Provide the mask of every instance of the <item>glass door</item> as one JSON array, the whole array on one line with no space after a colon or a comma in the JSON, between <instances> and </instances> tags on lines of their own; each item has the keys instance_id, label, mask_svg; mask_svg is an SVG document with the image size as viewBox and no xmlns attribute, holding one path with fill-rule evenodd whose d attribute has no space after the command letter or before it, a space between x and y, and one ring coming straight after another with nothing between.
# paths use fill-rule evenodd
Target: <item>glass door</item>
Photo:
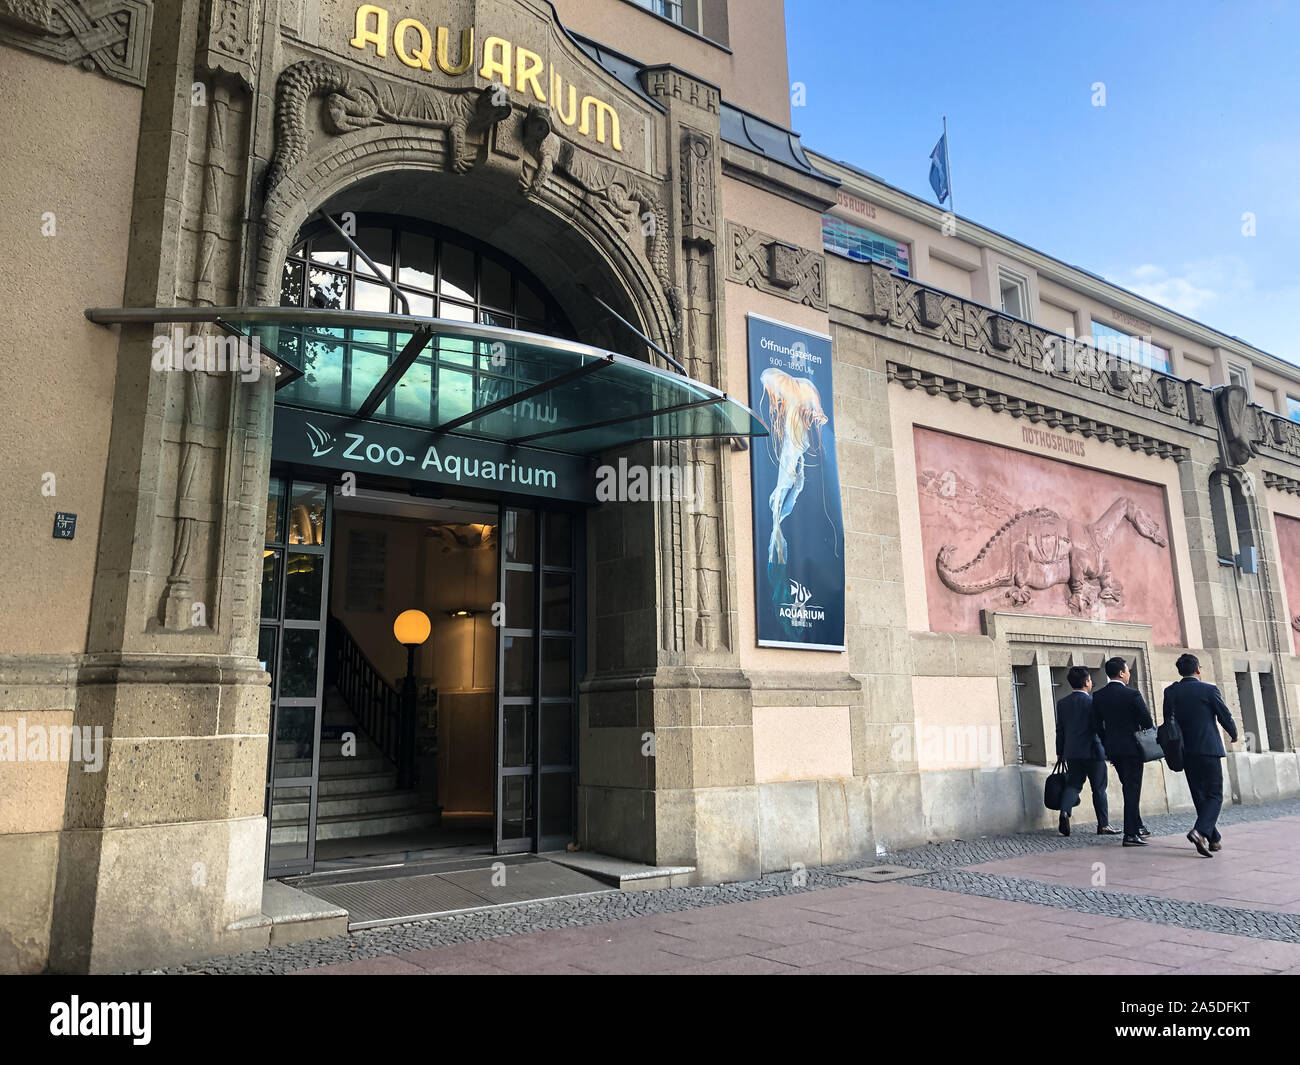
<instances>
[{"instance_id":1,"label":"glass door","mask_svg":"<svg viewBox=\"0 0 1300 1065\"><path fill-rule=\"evenodd\" d=\"M500 579L499 598L503 611L499 621L496 808L495 813L495 851L500 854L532 850L536 827L536 785L535 774L537 719L537 585L540 574L537 512L528 509L504 507L501 520Z\"/></svg>"},{"instance_id":2,"label":"glass door","mask_svg":"<svg viewBox=\"0 0 1300 1065\"><path fill-rule=\"evenodd\" d=\"M269 488L258 657L271 676L271 722L266 795L268 875L274 877L310 872L314 864L328 592L329 533L332 522L332 494L326 484L272 476Z\"/></svg>"},{"instance_id":3,"label":"glass door","mask_svg":"<svg viewBox=\"0 0 1300 1065\"><path fill-rule=\"evenodd\" d=\"M562 850L575 838L577 689L581 658L578 639L579 589L578 559L582 558L573 531L582 522L564 512L543 512L538 515L541 523L541 606L538 622L540 641L538 776L538 851Z\"/></svg>"},{"instance_id":4,"label":"glass door","mask_svg":"<svg viewBox=\"0 0 1300 1065\"><path fill-rule=\"evenodd\" d=\"M506 506L502 512L500 601L505 612L499 625L496 828L496 853L561 849L574 838L576 775L576 688L582 667L580 631L580 545L574 540L578 521L569 514Z\"/></svg>"}]
</instances>

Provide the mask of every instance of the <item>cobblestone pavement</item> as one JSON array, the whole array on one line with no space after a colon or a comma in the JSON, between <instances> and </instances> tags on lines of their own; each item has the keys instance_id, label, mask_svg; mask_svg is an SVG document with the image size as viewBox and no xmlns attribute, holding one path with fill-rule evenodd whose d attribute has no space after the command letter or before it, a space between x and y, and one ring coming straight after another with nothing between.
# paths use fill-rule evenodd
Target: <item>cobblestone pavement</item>
<instances>
[{"instance_id":1,"label":"cobblestone pavement","mask_svg":"<svg viewBox=\"0 0 1300 1065\"><path fill-rule=\"evenodd\" d=\"M1097 837L1089 824L1079 823L1069 839L1050 831L933 844L852 863L808 869L803 879L786 872L745 883L600 895L518 906L353 933L344 937L277 948L165 971L181 973L739 973L1128 972L1300 973L1300 885L1300 799L1226 809L1220 821L1225 847L1212 861L1200 858L1183 837L1193 818L1186 812L1147 818L1153 838L1148 849L1121 849L1118 837ZM886 883L863 883L838 874L881 863L926 871Z\"/></svg>"}]
</instances>

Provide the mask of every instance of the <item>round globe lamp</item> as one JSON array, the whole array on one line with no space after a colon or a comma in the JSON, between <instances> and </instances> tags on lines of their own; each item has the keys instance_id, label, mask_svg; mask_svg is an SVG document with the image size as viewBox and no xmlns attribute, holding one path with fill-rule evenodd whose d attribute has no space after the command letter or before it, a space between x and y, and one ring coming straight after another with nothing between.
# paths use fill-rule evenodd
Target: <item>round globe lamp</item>
<instances>
[{"instance_id":1,"label":"round globe lamp","mask_svg":"<svg viewBox=\"0 0 1300 1065\"><path fill-rule=\"evenodd\" d=\"M422 611L413 609L402 612L394 621L393 630L396 640L407 649L407 672L401 688L398 747L398 766L397 783L399 788L408 788L414 785L415 751L415 717L417 697L417 687L414 674L415 666L414 657L415 649L427 641L431 632L430 618Z\"/></svg>"},{"instance_id":2,"label":"round globe lamp","mask_svg":"<svg viewBox=\"0 0 1300 1065\"><path fill-rule=\"evenodd\" d=\"M419 610L407 610L398 615L394 622L393 629L395 637L398 642L412 649L426 642L431 632L431 623L429 617L423 612Z\"/></svg>"}]
</instances>

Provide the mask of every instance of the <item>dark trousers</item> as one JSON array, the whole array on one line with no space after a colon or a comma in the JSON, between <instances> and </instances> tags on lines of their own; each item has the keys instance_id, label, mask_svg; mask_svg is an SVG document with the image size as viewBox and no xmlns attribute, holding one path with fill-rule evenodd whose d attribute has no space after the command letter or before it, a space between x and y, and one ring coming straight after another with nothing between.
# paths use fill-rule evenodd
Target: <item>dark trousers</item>
<instances>
[{"instance_id":1,"label":"dark trousers","mask_svg":"<svg viewBox=\"0 0 1300 1065\"><path fill-rule=\"evenodd\" d=\"M1107 793L1107 767L1104 759L1069 759L1067 763L1067 778L1062 797L1062 810L1069 812L1080 800L1082 786L1085 780L1089 783L1093 805L1099 828L1109 825Z\"/></svg>"},{"instance_id":2,"label":"dark trousers","mask_svg":"<svg viewBox=\"0 0 1300 1065\"><path fill-rule=\"evenodd\" d=\"M1143 762L1137 758L1118 758L1114 763L1122 787L1124 806L1124 817L1123 834L1127 837L1137 837L1142 826L1142 822L1139 807L1143 773Z\"/></svg>"},{"instance_id":3,"label":"dark trousers","mask_svg":"<svg viewBox=\"0 0 1300 1065\"><path fill-rule=\"evenodd\" d=\"M1223 779L1221 758L1217 756L1185 755L1185 768L1190 793L1197 813L1195 830L1212 842L1219 842L1220 836L1216 824L1222 806L1223 796L1222 791Z\"/></svg>"}]
</instances>

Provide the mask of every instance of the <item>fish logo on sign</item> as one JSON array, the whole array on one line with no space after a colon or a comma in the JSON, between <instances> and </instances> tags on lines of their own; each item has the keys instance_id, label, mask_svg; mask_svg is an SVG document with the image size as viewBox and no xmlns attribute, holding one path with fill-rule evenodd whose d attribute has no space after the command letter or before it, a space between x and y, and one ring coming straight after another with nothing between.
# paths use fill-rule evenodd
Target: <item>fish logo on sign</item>
<instances>
[{"instance_id":1,"label":"fish logo on sign","mask_svg":"<svg viewBox=\"0 0 1300 1065\"><path fill-rule=\"evenodd\" d=\"M306 423L306 430L313 457L317 458L325 456L332 452L336 444L334 437L330 434L310 423Z\"/></svg>"},{"instance_id":2,"label":"fish logo on sign","mask_svg":"<svg viewBox=\"0 0 1300 1065\"><path fill-rule=\"evenodd\" d=\"M789 588L788 593L790 601L779 607L779 616L789 623L794 629L811 629L815 623L824 622L826 618L825 608L812 603L813 594L809 588L792 579L788 579Z\"/></svg>"}]
</instances>

